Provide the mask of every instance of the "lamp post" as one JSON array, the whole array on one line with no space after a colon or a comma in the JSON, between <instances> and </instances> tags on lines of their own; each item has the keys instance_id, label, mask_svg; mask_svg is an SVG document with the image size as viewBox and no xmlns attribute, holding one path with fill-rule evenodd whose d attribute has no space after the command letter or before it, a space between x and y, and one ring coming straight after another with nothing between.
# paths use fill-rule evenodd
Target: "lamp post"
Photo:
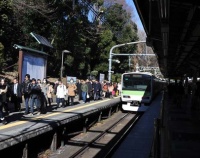
<instances>
[{"instance_id":1,"label":"lamp post","mask_svg":"<svg viewBox=\"0 0 200 158\"><path fill-rule=\"evenodd\" d=\"M63 61L64 53L68 54L71 53L71 52L67 50L63 50L62 52L62 56L61 69L60 78L62 81L63 73Z\"/></svg>"}]
</instances>

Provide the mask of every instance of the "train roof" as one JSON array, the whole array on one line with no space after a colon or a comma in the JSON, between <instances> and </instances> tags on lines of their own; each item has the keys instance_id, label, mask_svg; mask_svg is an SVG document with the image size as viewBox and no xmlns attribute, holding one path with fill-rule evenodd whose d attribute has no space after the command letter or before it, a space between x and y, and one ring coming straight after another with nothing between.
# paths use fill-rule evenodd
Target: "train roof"
<instances>
[{"instance_id":1,"label":"train roof","mask_svg":"<svg viewBox=\"0 0 200 158\"><path fill-rule=\"evenodd\" d=\"M148 72L126 72L128 73L123 73L123 75L126 74L140 74L145 75L154 76L152 73Z\"/></svg>"},{"instance_id":2,"label":"train roof","mask_svg":"<svg viewBox=\"0 0 200 158\"><path fill-rule=\"evenodd\" d=\"M149 72L126 72L128 73L124 73L121 75L130 74L138 74L145 75L154 76L157 80L157 81L161 82L165 82L166 84L166 80L161 79L157 77L153 74Z\"/></svg>"}]
</instances>

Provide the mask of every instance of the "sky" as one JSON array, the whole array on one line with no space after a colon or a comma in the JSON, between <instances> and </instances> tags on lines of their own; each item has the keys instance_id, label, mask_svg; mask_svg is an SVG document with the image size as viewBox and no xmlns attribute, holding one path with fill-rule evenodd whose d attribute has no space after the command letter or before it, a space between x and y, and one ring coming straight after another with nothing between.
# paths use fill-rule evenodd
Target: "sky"
<instances>
[{"instance_id":1,"label":"sky","mask_svg":"<svg viewBox=\"0 0 200 158\"><path fill-rule=\"evenodd\" d=\"M134 0L126 0L126 2L132 9L133 7L133 13L131 14L135 16L133 17L132 17L134 22L137 24L139 30L144 30L143 26L140 19L134 4L133 1Z\"/></svg>"}]
</instances>

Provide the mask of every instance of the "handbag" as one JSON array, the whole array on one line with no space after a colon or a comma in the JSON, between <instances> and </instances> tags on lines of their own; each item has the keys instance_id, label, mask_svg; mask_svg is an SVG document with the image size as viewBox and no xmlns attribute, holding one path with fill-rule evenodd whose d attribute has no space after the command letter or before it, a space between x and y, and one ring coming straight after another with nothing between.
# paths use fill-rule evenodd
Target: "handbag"
<instances>
[{"instance_id":1,"label":"handbag","mask_svg":"<svg viewBox=\"0 0 200 158\"><path fill-rule=\"evenodd\" d=\"M65 95L64 98L65 101L69 100L68 99L68 95Z\"/></svg>"},{"instance_id":2,"label":"handbag","mask_svg":"<svg viewBox=\"0 0 200 158\"><path fill-rule=\"evenodd\" d=\"M87 98L90 98L89 94L87 92Z\"/></svg>"}]
</instances>

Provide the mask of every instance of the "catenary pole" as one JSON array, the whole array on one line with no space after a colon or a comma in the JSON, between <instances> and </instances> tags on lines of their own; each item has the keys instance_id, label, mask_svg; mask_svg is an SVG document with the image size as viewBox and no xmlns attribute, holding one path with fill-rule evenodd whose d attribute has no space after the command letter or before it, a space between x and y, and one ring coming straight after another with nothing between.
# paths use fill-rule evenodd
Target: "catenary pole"
<instances>
[{"instance_id":1,"label":"catenary pole","mask_svg":"<svg viewBox=\"0 0 200 158\"><path fill-rule=\"evenodd\" d=\"M111 48L109 54L109 61L108 76L108 81L111 82L111 77L112 69L111 71L112 67L112 57L116 54L112 53L114 49L120 47L128 45L132 45L142 43L146 43L146 41L136 41L138 42L133 42L121 44L116 45ZM127 54L128 56L131 54Z\"/></svg>"}]
</instances>

